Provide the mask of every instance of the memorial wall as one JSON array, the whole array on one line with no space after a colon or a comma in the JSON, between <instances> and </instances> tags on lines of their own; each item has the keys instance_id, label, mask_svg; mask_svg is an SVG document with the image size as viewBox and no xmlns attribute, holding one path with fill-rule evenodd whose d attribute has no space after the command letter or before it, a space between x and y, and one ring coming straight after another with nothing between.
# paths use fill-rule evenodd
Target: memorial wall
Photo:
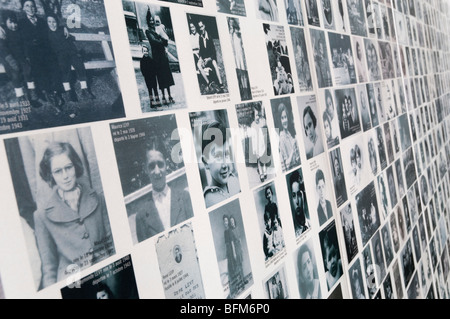
<instances>
[{"instance_id":1,"label":"memorial wall","mask_svg":"<svg viewBox=\"0 0 450 319\"><path fill-rule=\"evenodd\" d=\"M60 299L447 299L450 295L450 218L449 214L450 184L450 108L450 3L443 0L74 0L1 0L0 13L0 298Z\"/></svg>"}]
</instances>

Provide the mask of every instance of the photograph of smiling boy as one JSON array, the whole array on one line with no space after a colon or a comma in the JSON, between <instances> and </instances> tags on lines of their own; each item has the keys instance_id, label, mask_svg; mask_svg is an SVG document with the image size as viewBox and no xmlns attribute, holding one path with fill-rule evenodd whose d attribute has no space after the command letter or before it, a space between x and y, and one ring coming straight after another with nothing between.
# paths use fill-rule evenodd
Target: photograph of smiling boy
<instances>
[{"instance_id":1,"label":"photograph of smiling boy","mask_svg":"<svg viewBox=\"0 0 450 319\"><path fill-rule=\"evenodd\" d=\"M238 175L235 165L233 147L231 140L227 111L225 110L216 110L212 111L194 112L190 113L190 118L196 152L206 207L208 208L221 202L237 194L241 191Z\"/></svg>"}]
</instances>

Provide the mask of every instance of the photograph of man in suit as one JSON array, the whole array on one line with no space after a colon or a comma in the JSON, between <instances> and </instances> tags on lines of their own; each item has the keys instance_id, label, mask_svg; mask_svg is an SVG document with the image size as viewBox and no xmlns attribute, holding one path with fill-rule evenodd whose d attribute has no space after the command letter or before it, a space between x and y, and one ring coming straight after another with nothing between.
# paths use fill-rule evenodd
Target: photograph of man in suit
<instances>
[{"instance_id":1,"label":"photograph of man in suit","mask_svg":"<svg viewBox=\"0 0 450 319\"><path fill-rule=\"evenodd\" d=\"M159 139L155 138L150 144L146 151L146 161L145 170L149 178L152 185L152 191L147 195L146 203L136 216L136 231L138 242L143 241L176 225L185 221L193 216L193 213L190 195L187 190L172 189L167 183L166 177L167 171L167 151L163 143Z\"/></svg>"}]
</instances>

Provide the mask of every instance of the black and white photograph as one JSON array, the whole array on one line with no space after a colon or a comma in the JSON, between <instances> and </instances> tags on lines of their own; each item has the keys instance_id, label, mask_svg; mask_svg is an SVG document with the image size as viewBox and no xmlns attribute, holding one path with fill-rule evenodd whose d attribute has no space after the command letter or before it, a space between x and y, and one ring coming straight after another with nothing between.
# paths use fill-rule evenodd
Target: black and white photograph
<instances>
[{"instance_id":1,"label":"black and white photograph","mask_svg":"<svg viewBox=\"0 0 450 319\"><path fill-rule=\"evenodd\" d=\"M379 98L381 98L381 102L385 111L384 115L387 121L393 120L398 114L395 98L395 92L394 92L390 82L389 81L385 81L380 83L380 89L381 95L380 93Z\"/></svg>"},{"instance_id":2,"label":"black and white photograph","mask_svg":"<svg viewBox=\"0 0 450 319\"><path fill-rule=\"evenodd\" d=\"M285 252L285 243L283 227L278 208L278 199L274 183L272 182L255 190L254 193L255 205L258 218L261 235L264 254L266 263L281 252Z\"/></svg>"},{"instance_id":3,"label":"black and white photograph","mask_svg":"<svg viewBox=\"0 0 450 319\"><path fill-rule=\"evenodd\" d=\"M332 3L334 1L328 0L321 0L321 9L323 25L325 29L334 30L335 30L335 24Z\"/></svg>"},{"instance_id":4,"label":"black and white photograph","mask_svg":"<svg viewBox=\"0 0 450 319\"><path fill-rule=\"evenodd\" d=\"M244 2L244 0L216 0L217 11L221 13L223 13L241 16L246 16L246 10Z\"/></svg>"},{"instance_id":5,"label":"black and white photograph","mask_svg":"<svg viewBox=\"0 0 450 319\"><path fill-rule=\"evenodd\" d=\"M421 246L419 235L419 229L417 225L416 225L413 230L412 232L412 236L414 247L414 254L416 262L418 264L422 256L422 250L420 244Z\"/></svg>"},{"instance_id":6,"label":"black and white photograph","mask_svg":"<svg viewBox=\"0 0 450 319\"><path fill-rule=\"evenodd\" d=\"M294 253L293 259L296 264L296 271L298 283L299 293L301 299L321 299L322 297L321 289L318 271L317 266L317 262L313 245L313 240L310 240L302 244Z\"/></svg>"},{"instance_id":7,"label":"black and white photograph","mask_svg":"<svg viewBox=\"0 0 450 319\"><path fill-rule=\"evenodd\" d=\"M397 205L398 199L397 190L397 186L395 180L393 169L393 164L386 169L386 176L389 192L389 197L391 205L391 209L395 209L393 208Z\"/></svg>"},{"instance_id":8,"label":"black and white photograph","mask_svg":"<svg viewBox=\"0 0 450 319\"><path fill-rule=\"evenodd\" d=\"M413 274L415 270L415 265L413 257L412 247L411 240L408 240L404 246L399 257L399 258L401 262L401 272L403 277L403 281L406 287L408 286L412 278Z\"/></svg>"},{"instance_id":9,"label":"black and white photograph","mask_svg":"<svg viewBox=\"0 0 450 319\"><path fill-rule=\"evenodd\" d=\"M403 198L406 193L406 190L404 180L403 171L401 165L401 160L399 159L397 159L394 164L395 168L395 172L397 184L399 198Z\"/></svg>"},{"instance_id":10,"label":"black and white photograph","mask_svg":"<svg viewBox=\"0 0 450 319\"><path fill-rule=\"evenodd\" d=\"M394 261L393 272L394 284L396 288L396 293L397 299L402 299L404 295L404 292L402 283L401 279L399 261L400 257Z\"/></svg>"},{"instance_id":11,"label":"black and white photograph","mask_svg":"<svg viewBox=\"0 0 450 319\"><path fill-rule=\"evenodd\" d=\"M365 132L371 129L372 128L372 124L370 107L368 98L367 93L367 89L366 85L362 84L363 85L359 85L355 88L358 99L359 108L361 115L361 123L363 131Z\"/></svg>"},{"instance_id":12,"label":"black and white photograph","mask_svg":"<svg viewBox=\"0 0 450 319\"><path fill-rule=\"evenodd\" d=\"M263 23L262 27L265 35L266 46L269 65L269 71L271 75L273 91L275 96L290 94L295 92L289 53L288 50L284 26L272 24Z\"/></svg>"},{"instance_id":13,"label":"black and white photograph","mask_svg":"<svg viewBox=\"0 0 450 319\"><path fill-rule=\"evenodd\" d=\"M325 35L325 32L320 30L314 29L310 29L310 33L311 45L313 49L313 53L315 69L318 86L320 88L333 87L332 78L330 67L330 62L328 56L328 52Z\"/></svg>"},{"instance_id":14,"label":"black and white photograph","mask_svg":"<svg viewBox=\"0 0 450 319\"><path fill-rule=\"evenodd\" d=\"M192 225L193 224L189 223L183 225L164 234L155 239L155 245L162 282L166 299L204 299L205 295L201 273L198 259L196 243Z\"/></svg>"},{"instance_id":15,"label":"black and white photograph","mask_svg":"<svg viewBox=\"0 0 450 319\"><path fill-rule=\"evenodd\" d=\"M367 83L366 86L367 95L369 106L371 119L372 123L372 127L376 127L380 124L379 122L378 113L377 98L376 100L375 89L373 83Z\"/></svg>"},{"instance_id":16,"label":"black and white photograph","mask_svg":"<svg viewBox=\"0 0 450 319\"><path fill-rule=\"evenodd\" d=\"M355 88L348 88L344 89L335 89L335 100L337 113L339 122L340 134L342 140L356 133L361 131L361 125Z\"/></svg>"},{"instance_id":17,"label":"black and white photograph","mask_svg":"<svg viewBox=\"0 0 450 319\"><path fill-rule=\"evenodd\" d=\"M338 33L328 32L328 37L332 64L333 74L333 81L335 86L339 86L357 83L357 75L355 65L355 59L353 54L350 36Z\"/></svg>"},{"instance_id":18,"label":"black and white photograph","mask_svg":"<svg viewBox=\"0 0 450 319\"><path fill-rule=\"evenodd\" d=\"M197 78L201 96L228 93L228 83L223 60L223 56L216 19L216 17L212 16L200 15L187 13L187 18L189 31L189 35Z\"/></svg>"},{"instance_id":19,"label":"black and white photograph","mask_svg":"<svg viewBox=\"0 0 450 319\"><path fill-rule=\"evenodd\" d=\"M244 101L251 100L252 98L251 87L249 78L249 74L247 66L245 51L242 37L241 26L239 19L234 17L227 17L228 29L233 50L236 72L238 83L241 100Z\"/></svg>"},{"instance_id":20,"label":"black and white photograph","mask_svg":"<svg viewBox=\"0 0 450 319\"><path fill-rule=\"evenodd\" d=\"M395 70L394 66L393 55L390 42L379 41L380 62L382 75L384 80L388 79L392 79L395 78Z\"/></svg>"},{"instance_id":21,"label":"black and white photograph","mask_svg":"<svg viewBox=\"0 0 450 319\"><path fill-rule=\"evenodd\" d=\"M372 8L374 16L374 22L375 27L376 35L379 40L382 40L384 35L383 30L383 26L380 8L380 4L376 1L372 0Z\"/></svg>"},{"instance_id":22,"label":"black and white photograph","mask_svg":"<svg viewBox=\"0 0 450 319\"><path fill-rule=\"evenodd\" d=\"M301 3L301 0L284 0L285 4L287 22L289 25L304 26L305 24L304 20L304 16Z\"/></svg>"},{"instance_id":23,"label":"black and white photograph","mask_svg":"<svg viewBox=\"0 0 450 319\"><path fill-rule=\"evenodd\" d=\"M299 86L299 92L308 92L313 90L313 85L312 81L311 72L310 61L309 61L307 48L304 30L303 28L290 27L291 36L294 53L294 62L296 66L298 80Z\"/></svg>"},{"instance_id":24,"label":"black and white photograph","mask_svg":"<svg viewBox=\"0 0 450 319\"><path fill-rule=\"evenodd\" d=\"M291 99L289 96L285 98L279 98L271 100L271 104L274 123L275 128L278 133L278 149L282 172L286 172L298 167L301 163L299 146L297 138L297 134L293 114Z\"/></svg>"},{"instance_id":25,"label":"black and white photograph","mask_svg":"<svg viewBox=\"0 0 450 319\"><path fill-rule=\"evenodd\" d=\"M389 268L391 263L392 262L394 258L394 254L393 245L391 239L390 225L391 224L387 223L381 228L381 233L383 245L384 254L386 263L386 267Z\"/></svg>"},{"instance_id":26,"label":"black and white photograph","mask_svg":"<svg viewBox=\"0 0 450 319\"><path fill-rule=\"evenodd\" d=\"M343 7L347 4L345 0L338 0L336 1L331 1L333 14L334 14L334 29L338 32L348 33L350 28L348 24L348 13L346 9Z\"/></svg>"},{"instance_id":27,"label":"black and white photograph","mask_svg":"<svg viewBox=\"0 0 450 319\"><path fill-rule=\"evenodd\" d=\"M165 111L187 107L177 48L171 17L170 8L127 0L122 0L131 54L133 59L133 64L141 105L142 112Z\"/></svg>"},{"instance_id":28,"label":"black and white photograph","mask_svg":"<svg viewBox=\"0 0 450 319\"><path fill-rule=\"evenodd\" d=\"M366 17L368 32L368 37L373 38L377 37L376 36L376 29L375 14L374 9L372 4L372 0L364 0L364 4L366 13Z\"/></svg>"},{"instance_id":29,"label":"black and white photograph","mask_svg":"<svg viewBox=\"0 0 450 319\"><path fill-rule=\"evenodd\" d=\"M407 290L408 299L412 300L415 299L422 299L421 296L420 285L418 276L418 272L415 272L415 273Z\"/></svg>"},{"instance_id":30,"label":"black and white photograph","mask_svg":"<svg viewBox=\"0 0 450 319\"><path fill-rule=\"evenodd\" d=\"M327 222L333 217L334 206L332 203L332 196L330 196L332 193L331 186L332 188L332 180L330 175L329 177L329 172L326 168L326 159L325 155L315 159L315 160L311 166L311 171L314 177L315 183L315 210L313 210L316 214L320 226L324 225Z\"/></svg>"},{"instance_id":31,"label":"black and white photograph","mask_svg":"<svg viewBox=\"0 0 450 319\"><path fill-rule=\"evenodd\" d=\"M277 2L282 0L254 0L254 4L256 9L256 16L260 19L267 21L278 22L279 20L279 11Z\"/></svg>"},{"instance_id":32,"label":"black and white photograph","mask_svg":"<svg viewBox=\"0 0 450 319\"><path fill-rule=\"evenodd\" d=\"M347 261L349 265L358 253L358 247L356 235L355 226L351 204L349 202L340 212L341 220L343 231L344 237L347 256Z\"/></svg>"},{"instance_id":33,"label":"black and white photograph","mask_svg":"<svg viewBox=\"0 0 450 319\"><path fill-rule=\"evenodd\" d=\"M381 223L379 214L377 197L374 182L372 182L364 188L361 192L357 194L355 198L358 218L359 218L359 223L362 241L363 246L365 246L373 236L379 228Z\"/></svg>"},{"instance_id":34,"label":"black and white photograph","mask_svg":"<svg viewBox=\"0 0 450 319\"><path fill-rule=\"evenodd\" d=\"M376 265L374 265L372 254L371 245L366 245L366 248L362 251L362 255L361 257L363 262L364 280L367 284L368 293L370 298L374 297L377 291L377 279L376 275L377 271Z\"/></svg>"},{"instance_id":35,"label":"black and white photograph","mask_svg":"<svg viewBox=\"0 0 450 319\"><path fill-rule=\"evenodd\" d=\"M367 64L364 52L365 52L363 38L356 36L352 36L353 48L353 49L355 53L354 58L354 62L356 70L358 82L360 83L364 83L368 82Z\"/></svg>"},{"instance_id":36,"label":"black and white photograph","mask_svg":"<svg viewBox=\"0 0 450 319\"><path fill-rule=\"evenodd\" d=\"M216 205L240 193L241 189L240 183L235 161L234 149L235 145L232 145L232 139L227 112L224 108L220 110L215 110L196 112L190 113L190 118L194 144L206 208Z\"/></svg>"},{"instance_id":37,"label":"black and white photograph","mask_svg":"<svg viewBox=\"0 0 450 319\"><path fill-rule=\"evenodd\" d=\"M364 5L362 1L354 0L347 0L347 7L350 25L350 31L352 35L356 35L365 37L367 36L366 21L364 10Z\"/></svg>"},{"instance_id":38,"label":"black and white photograph","mask_svg":"<svg viewBox=\"0 0 450 319\"><path fill-rule=\"evenodd\" d=\"M397 215L394 211L390 216L389 222L390 222L391 231L392 237L393 247L396 254L399 250L400 246L400 238L399 229L397 225Z\"/></svg>"},{"instance_id":39,"label":"black and white photograph","mask_svg":"<svg viewBox=\"0 0 450 319\"><path fill-rule=\"evenodd\" d=\"M319 1L311 0L305 0L306 16L309 25L311 26L320 27L319 6Z\"/></svg>"},{"instance_id":40,"label":"black and white photograph","mask_svg":"<svg viewBox=\"0 0 450 319\"><path fill-rule=\"evenodd\" d=\"M223 287L224 297L227 299L236 299L246 290L253 285L253 277L250 263L246 237L239 200L236 199L209 213L211 229L213 235L215 251L220 274L221 283Z\"/></svg>"},{"instance_id":41,"label":"black and white photograph","mask_svg":"<svg viewBox=\"0 0 450 319\"><path fill-rule=\"evenodd\" d=\"M297 97L297 102L299 115L303 125L302 135L304 143L304 149L306 156L308 160L321 154L324 152L324 147L322 127L320 120L319 113L317 105L317 100L316 95L309 95L305 96L301 96Z\"/></svg>"},{"instance_id":42,"label":"black and white photograph","mask_svg":"<svg viewBox=\"0 0 450 319\"><path fill-rule=\"evenodd\" d=\"M391 128L389 124L389 122L388 122L383 125L384 131L385 144L388 162L390 165L394 160L394 152L393 141L391 133Z\"/></svg>"},{"instance_id":43,"label":"black and white photograph","mask_svg":"<svg viewBox=\"0 0 450 319\"><path fill-rule=\"evenodd\" d=\"M366 38L365 37L364 41L366 57L368 74L369 81L378 81L382 79L382 75L379 62L379 56L378 54L376 41Z\"/></svg>"},{"instance_id":44,"label":"black and white photograph","mask_svg":"<svg viewBox=\"0 0 450 319\"><path fill-rule=\"evenodd\" d=\"M389 271L383 283L383 286L385 298L386 299L390 300L391 299L395 299L394 294L393 286L391 278L391 274Z\"/></svg>"},{"instance_id":45,"label":"black and white photograph","mask_svg":"<svg viewBox=\"0 0 450 319\"><path fill-rule=\"evenodd\" d=\"M383 254L382 242L381 240L380 231L377 231L374 235L371 240L371 243L374 255L374 262L377 270L377 274L379 282L383 282L386 275L386 265L385 260Z\"/></svg>"},{"instance_id":46,"label":"black and white photograph","mask_svg":"<svg viewBox=\"0 0 450 319\"><path fill-rule=\"evenodd\" d=\"M378 193L380 197L380 204L381 202L380 210L384 220L385 220L390 212L388 201L387 181L385 177L385 173L383 172L382 172L378 175L377 179L378 189Z\"/></svg>"},{"instance_id":47,"label":"black and white photograph","mask_svg":"<svg viewBox=\"0 0 450 319\"><path fill-rule=\"evenodd\" d=\"M77 278L71 283L61 289L61 293L62 299L75 299L79 300L84 299L107 299L111 300L116 299L124 300L139 299L139 295L137 287L133 264L131 255L128 255L98 270L83 278Z\"/></svg>"},{"instance_id":48,"label":"black and white photograph","mask_svg":"<svg viewBox=\"0 0 450 319\"><path fill-rule=\"evenodd\" d=\"M414 157L412 148L410 148L404 152L403 157L403 161L404 173L406 182L406 186L408 190L412 185L413 185L417 178L415 166Z\"/></svg>"},{"instance_id":49,"label":"black and white photograph","mask_svg":"<svg viewBox=\"0 0 450 319\"><path fill-rule=\"evenodd\" d=\"M330 160L330 164L333 177L333 182L337 207L339 207L346 202L348 198L346 184L344 174L340 149L337 148L329 152Z\"/></svg>"},{"instance_id":50,"label":"black and white photograph","mask_svg":"<svg viewBox=\"0 0 450 319\"><path fill-rule=\"evenodd\" d=\"M368 181L371 174L370 172L369 159L367 152L367 148L364 144L364 139L360 138L354 138L341 146L342 153L343 157L343 165L345 173L346 185L350 195L354 195L358 191L367 184Z\"/></svg>"},{"instance_id":51,"label":"black and white photograph","mask_svg":"<svg viewBox=\"0 0 450 319\"><path fill-rule=\"evenodd\" d=\"M265 109L262 101L252 102L236 105L236 110L238 119L240 135L244 152L245 160L250 188L254 188L267 180L273 179L276 175L272 153L272 149L269 136L269 131Z\"/></svg>"},{"instance_id":52,"label":"black and white photograph","mask_svg":"<svg viewBox=\"0 0 450 319\"><path fill-rule=\"evenodd\" d=\"M376 144L378 156L379 161L381 170L382 170L386 169L387 165L387 159L384 135L382 126L378 126L375 131L376 139Z\"/></svg>"},{"instance_id":53,"label":"black and white photograph","mask_svg":"<svg viewBox=\"0 0 450 319\"><path fill-rule=\"evenodd\" d=\"M350 284L351 282L351 290L353 299L360 299L358 300L366 299L366 297L363 278L362 274L361 267L360 259L358 258L353 264L350 268L348 273Z\"/></svg>"},{"instance_id":54,"label":"black and white photograph","mask_svg":"<svg viewBox=\"0 0 450 319\"><path fill-rule=\"evenodd\" d=\"M343 271L341 257L336 229L335 221L330 222L319 234L325 275L328 291L331 291L332 289L340 279L343 275Z\"/></svg>"},{"instance_id":55,"label":"black and white photograph","mask_svg":"<svg viewBox=\"0 0 450 319\"><path fill-rule=\"evenodd\" d=\"M69 276L76 274L116 254L115 247L109 220L109 212L106 204L95 150L90 128L86 127L18 137L5 140L5 146L25 241L30 259L30 265L34 278L35 288L39 291L63 280L70 280Z\"/></svg>"},{"instance_id":56,"label":"black and white photograph","mask_svg":"<svg viewBox=\"0 0 450 319\"><path fill-rule=\"evenodd\" d=\"M288 282L286 277L285 268L286 267L282 266L264 282L264 288L266 296L266 299L289 299L289 293L287 284Z\"/></svg>"},{"instance_id":57,"label":"black and white photograph","mask_svg":"<svg viewBox=\"0 0 450 319\"><path fill-rule=\"evenodd\" d=\"M42 1L30 0L26 1L2 1L0 5L0 14L2 18L0 48L1 79L0 94L0 134L4 134L106 120L125 117L125 111L119 83L106 13L103 0L96 1L66 0L59 1L58 11L54 12L47 6L42 5Z\"/></svg>"},{"instance_id":58,"label":"black and white photograph","mask_svg":"<svg viewBox=\"0 0 450 319\"><path fill-rule=\"evenodd\" d=\"M286 180L288 191L289 198L295 233L295 237L298 238L303 234L307 232L311 228L309 207L305 189L305 183L302 170L298 169L286 175Z\"/></svg>"},{"instance_id":59,"label":"black and white photograph","mask_svg":"<svg viewBox=\"0 0 450 319\"><path fill-rule=\"evenodd\" d=\"M188 5L193 6L199 7L203 7L203 0L160 0L158 1L163 1L173 3Z\"/></svg>"},{"instance_id":60,"label":"black and white photograph","mask_svg":"<svg viewBox=\"0 0 450 319\"><path fill-rule=\"evenodd\" d=\"M412 141L410 131L410 127L407 114L402 114L397 118L399 131L401 148L404 153L408 148L410 148L412 144Z\"/></svg>"},{"instance_id":61,"label":"black and white photograph","mask_svg":"<svg viewBox=\"0 0 450 319\"><path fill-rule=\"evenodd\" d=\"M321 97L323 102L318 104L323 106L321 112L323 128L325 136L325 142L329 150L330 149L340 144L340 131L339 126L336 109L336 106L332 92L330 89L324 89Z\"/></svg>"},{"instance_id":62,"label":"black and white photograph","mask_svg":"<svg viewBox=\"0 0 450 319\"><path fill-rule=\"evenodd\" d=\"M181 153L180 140L175 115L166 115L157 117L112 123L110 127L127 213L132 239L134 244L141 242L193 217L193 211L183 159Z\"/></svg>"},{"instance_id":63,"label":"black and white photograph","mask_svg":"<svg viewBox=\"0 0 450 319\"><path fill-rule=\"evenodd\" d=\"M371 131L372 134L367 136L366 142L367 146L367 152L368 160L370 167L370 173L371 171L373 177L377 176L377 175L379 171L379 166L377 158L377 150L375 142L376 138L376 131Z\"/></svg>"}]
</instances>

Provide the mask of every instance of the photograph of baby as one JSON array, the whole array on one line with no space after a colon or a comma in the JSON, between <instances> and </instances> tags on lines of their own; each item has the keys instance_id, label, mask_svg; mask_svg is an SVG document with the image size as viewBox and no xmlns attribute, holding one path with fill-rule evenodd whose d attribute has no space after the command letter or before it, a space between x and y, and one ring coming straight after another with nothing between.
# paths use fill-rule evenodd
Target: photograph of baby
<instances>
[{"instance_id":1,"label":"photograph of baby","mask_svg":"<svg viewBox=\"0 0 450 319\"><path fill-rule=\"evenodd\" d=\"M229 128L229 124L227 110L216 110L197 112L191 112L190 117L195 149L200 176L203 188L206 209L236 195L241 192L239 179L236 167L231 135Z\"/></svg>"}]
</instances>

